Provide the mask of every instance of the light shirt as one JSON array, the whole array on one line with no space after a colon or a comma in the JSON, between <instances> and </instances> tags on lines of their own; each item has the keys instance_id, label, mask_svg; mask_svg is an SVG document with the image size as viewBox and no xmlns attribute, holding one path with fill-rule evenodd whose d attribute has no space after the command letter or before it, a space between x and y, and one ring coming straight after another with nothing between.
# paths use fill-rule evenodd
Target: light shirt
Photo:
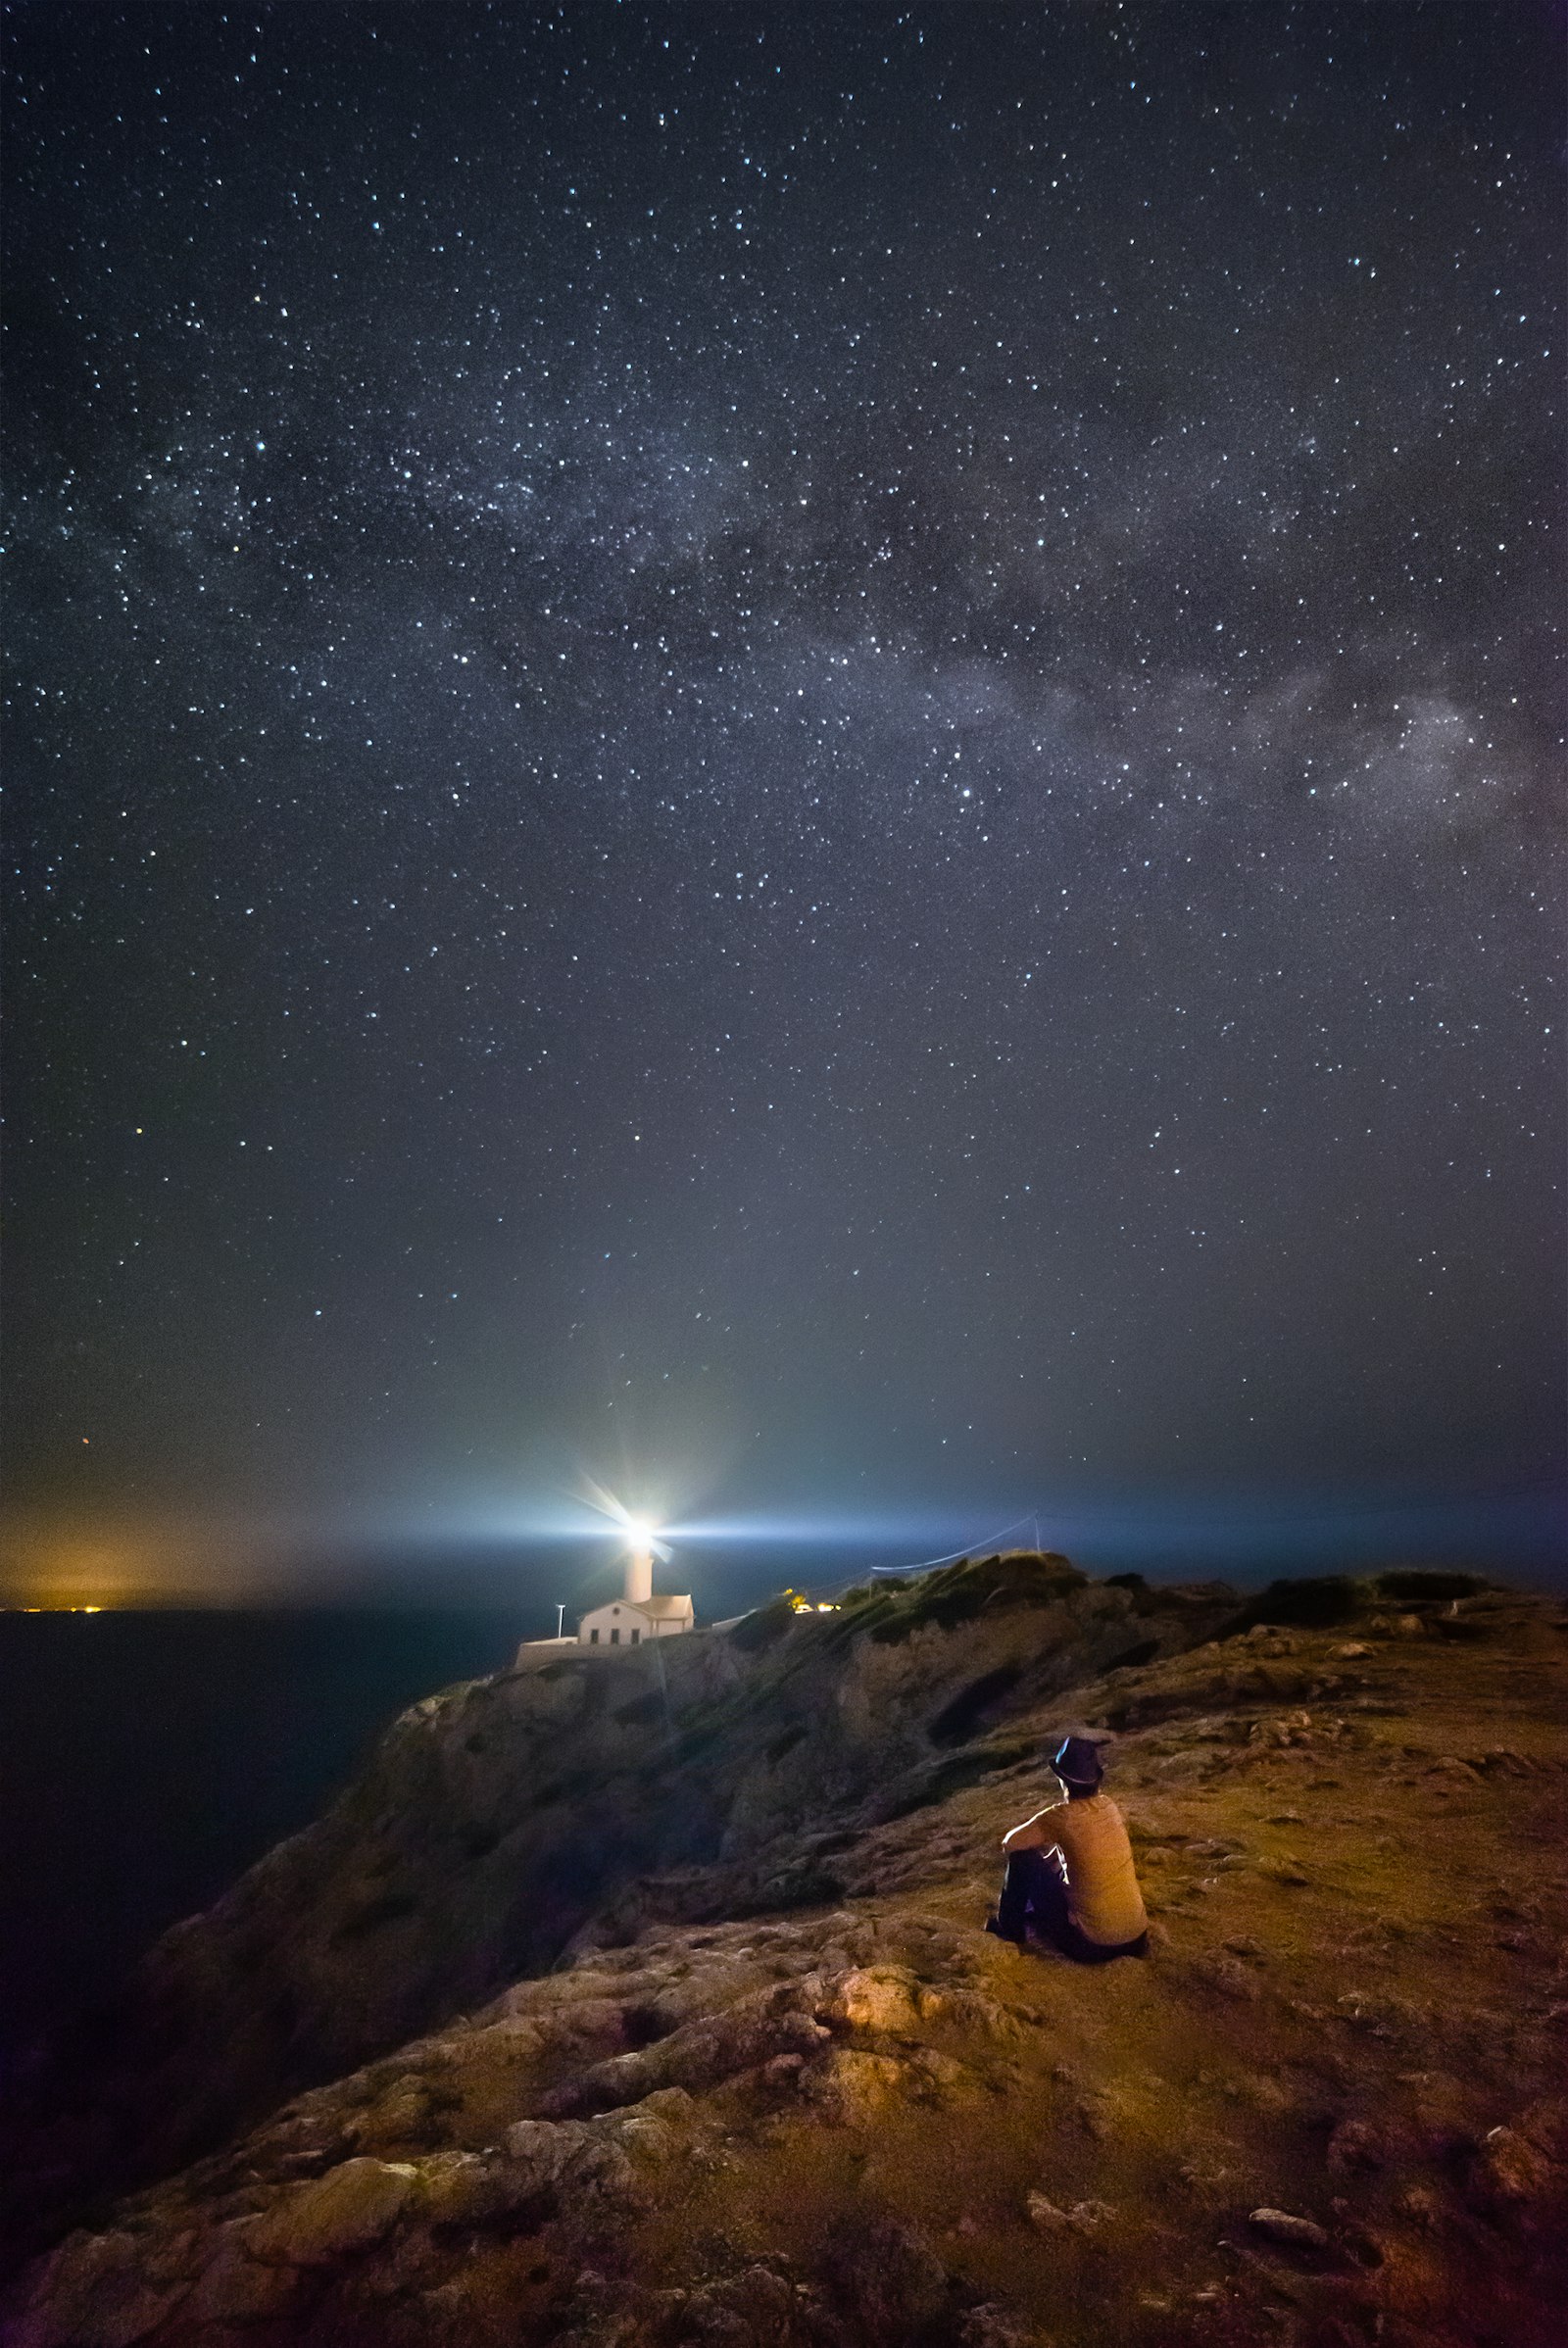
<instances>
[{"instance_id":1,"label":"light shirt","mask_svg":"<svg viewBox=\"0 0 1568 2348\"><path fill-rule=\"evenodd\" d=\"M1016 1847L1059 1848L1066 1866L1068 1910L1072 1920L1087 1938L1101 1945L1118 1945L1136 1938L1147 1930L1147 1919L1126 1828L1115 1803L1103 1793L1053 1805L1041 1812L1009 1840Z\"/></svg>"}]
</instances>

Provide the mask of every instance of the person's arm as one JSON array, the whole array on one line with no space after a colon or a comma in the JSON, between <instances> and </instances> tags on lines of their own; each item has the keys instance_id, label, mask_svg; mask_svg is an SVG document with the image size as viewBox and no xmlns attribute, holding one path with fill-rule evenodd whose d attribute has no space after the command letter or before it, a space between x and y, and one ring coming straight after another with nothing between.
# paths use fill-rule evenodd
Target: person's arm
<instances>
[{"instance_id":1,"label":"person's arm","mask_svg":"<svg viewBox=\"0 0 1568 2348\"><path fill-rule=\"evenodd\" d=\"M1049 1823L1063 1805L1058 1802L1049 1805L1029 1820L1009 1831L1003 1838L1003 1846L1009 1854L1030 1849L1053 1847L1057 1839Z\"/></svg>"}]
</instances>

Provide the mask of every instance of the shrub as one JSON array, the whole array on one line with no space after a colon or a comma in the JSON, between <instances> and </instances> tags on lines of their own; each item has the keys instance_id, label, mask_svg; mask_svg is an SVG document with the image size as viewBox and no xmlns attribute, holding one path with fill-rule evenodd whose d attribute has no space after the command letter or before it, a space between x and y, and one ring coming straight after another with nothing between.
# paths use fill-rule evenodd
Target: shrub
<instances>
[{"instance_id":1,"label":"shrub","mask_svg":"<svg viewBox=\"0 0 1568 2348\"><path fill-rule=\"evenodd\" d=\"M1365 1588L1348 1576L1336 1575L1311 1578L1278 1580L1246 1605L1230 1627L1229 1636L1260 1624L1305 1628L1329 1628L1352 1619L1365 1605Z\"/></svg>"},{"instance_id":2,"label":"shrub","mask_svg":"<svg viewBox=\"0 0 1568 2348\"><path fill-rule=\"evenodd\" d=\"M1467 1572L1418 1569L1397 1569L1379 1574L1374 1586L1380 1596L1400 1600L1448 1600L1478 1595L1494 1587L1482 1577Z\"/></svg>"}]
</instances>

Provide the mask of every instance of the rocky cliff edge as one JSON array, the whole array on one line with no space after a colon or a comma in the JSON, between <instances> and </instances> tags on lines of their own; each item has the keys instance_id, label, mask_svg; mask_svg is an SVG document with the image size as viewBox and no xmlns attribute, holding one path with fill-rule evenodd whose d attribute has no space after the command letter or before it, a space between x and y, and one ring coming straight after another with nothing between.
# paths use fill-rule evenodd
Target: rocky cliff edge
<instances>
[{"instance_id":1,"label":"rocky cliff edge","mask_svg":"<svg viewBox=\"0 0 1568 2348\"><path fill-rule=\"evenodd\" d=\"M1459 2348L1555 2342L1568 2268L1563 2128L1564 1636L1549 1605L1465 1585L1317 1586L1244 1609L1219 1588L1174 1593L1087 1582L1060 1559L1000 1559L809 1619L779 1612L633 1658L568 1657L434 1697L396 1725L368 1774L330 1814L153 1952L100 2078L28 2123L33 2224L75 2203L77 2228L19 2278L4 2337L17 2348L562 2344L813 2348L1091 2348L1094 2343L1368 2342ZM1001 1832L1043 1800L1042 1742L1081 1720L1106 1729L1153 1924L1151 1957L1088 1971L983 1936ZM120 2202L78 2200L118 2168L162 2178Z\"/></svg>"}]
</instances>

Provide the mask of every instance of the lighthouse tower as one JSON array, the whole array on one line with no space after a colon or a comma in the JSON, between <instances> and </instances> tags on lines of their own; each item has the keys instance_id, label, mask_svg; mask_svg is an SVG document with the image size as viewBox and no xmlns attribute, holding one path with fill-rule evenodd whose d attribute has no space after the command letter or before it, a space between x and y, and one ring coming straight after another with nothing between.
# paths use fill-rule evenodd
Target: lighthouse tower
<instances>
[{"instance_id":1,"label":"lighthouse tower","mask_svg":"<svg viewBox=\"0 0 1568 2348\"><path fill-rule=\"evenodd\" d=\"M580 1647L639 1646L650 1639L690 1632L696 1626L691 1595L655 1595L652 1589L655 1552L667 1556L651 1528L635 1522L627 1522L622 1598L592 1610L582 1618L576 1637Z\"/></svg>"},{"instance_id":2,"label":"lighthouse tower","mask_svg":"<svg viewBox=\"0 0 1568 2348\"><path fill-rule=\"evenodd\" d=\"M633 1534L627 1548L624 1572L624 1598L628 1604L642 1606L652 1598L653 1549L652 1541L646 1538L639 1527Z\"/></svg>"}]
</instances>

